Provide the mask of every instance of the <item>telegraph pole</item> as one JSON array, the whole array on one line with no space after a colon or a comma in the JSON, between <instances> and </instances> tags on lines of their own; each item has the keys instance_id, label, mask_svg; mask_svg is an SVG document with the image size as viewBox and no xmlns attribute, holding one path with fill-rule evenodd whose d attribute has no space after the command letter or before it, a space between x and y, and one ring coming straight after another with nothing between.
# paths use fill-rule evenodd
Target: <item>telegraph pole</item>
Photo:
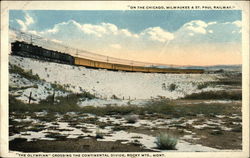
<instances>
[{"instance_id":1,"label":"telegraph pole","mask_svg":"<svg viewBox=\"0 0 250 158\"><path fill-rule=\"evenodd\" d=\"M133 61L131 61L132 70L133 72Z\"/></svg>"},{"instance_id":2,"label":"telegraph pole","mask_svg":"<svg viewBox=\"0 0 250 158\"><path fill-rule=\"evenodd\" d=\"M33 41L32 36L33 35L30 35L30 39L31 43L30 41L31 45L33 43L32 39Z\"/></svg>"},{"instance_id":3,"label":"telegraph pole","mask_svg":"<svg viewBox=\"0 0 250 158\"><path fill-rule=\"evenodd\" d=\"M76 49L76 57L78 57L78 49Z\"/></svg>"}]
</instances>

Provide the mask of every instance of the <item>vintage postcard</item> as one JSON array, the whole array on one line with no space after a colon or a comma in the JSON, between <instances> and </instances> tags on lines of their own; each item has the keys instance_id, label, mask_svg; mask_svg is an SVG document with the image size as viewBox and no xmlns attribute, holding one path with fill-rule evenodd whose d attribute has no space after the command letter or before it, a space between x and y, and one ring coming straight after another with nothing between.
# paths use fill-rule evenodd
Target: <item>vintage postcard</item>
<instances>
[{"instance_id":1,"label":"vintage postcard","mask_svg":"<svg viewBox=\"0 0 250 158\"><path fill-rule=\"evenodd\" d=\"M249 2L245 1L232 2L218 1L205 2L187 1L176 2L168 1L153 2L149 1L131 2L127 1L87 2L51 2L47 1L25 2L11 2L3 1L1 7L1 153L1 157L139 157L150 157L154 158L165 157L249 157L249 21Z\"/></svg>"}]
</instances>

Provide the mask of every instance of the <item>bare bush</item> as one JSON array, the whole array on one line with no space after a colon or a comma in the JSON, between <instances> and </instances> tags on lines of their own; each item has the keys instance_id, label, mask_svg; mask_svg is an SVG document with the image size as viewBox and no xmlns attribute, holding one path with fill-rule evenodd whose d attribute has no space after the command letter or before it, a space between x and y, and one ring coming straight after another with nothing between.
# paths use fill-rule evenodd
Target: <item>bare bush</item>
<instances>
[{"instance_id":1,"label":"bare bush","mask_svg":"<svg viewBox=\"0 0 250 158\"><path fill-rule=\"evenodd\" d=\"M128 124L129 123L136 123L138 119L138 115L129 115L125 116L125 118Z\"/></svg>"}]
</instances>

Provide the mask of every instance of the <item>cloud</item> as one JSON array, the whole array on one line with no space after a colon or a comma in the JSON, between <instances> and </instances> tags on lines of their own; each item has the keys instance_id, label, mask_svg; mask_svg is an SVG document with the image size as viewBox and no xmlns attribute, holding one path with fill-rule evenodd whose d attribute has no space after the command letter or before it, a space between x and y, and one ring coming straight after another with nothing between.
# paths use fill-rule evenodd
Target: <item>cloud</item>
<instances>
[{"instance_id":1,"label":"cloud","mask_svg":"<svg viewBox=\"0 0 250 158\"><path fill-rule=\"evenodd\" d=\"M215 21L211 22L206 23L209 25L213 25L218 23Z\"/></svg>"},{"instance_id":2,"label":"cloud","mask_svg":"<svg viewBox=\"0 0 250 158\"><path fill-rule=\"evenodd\" d=\"M99 37L102 37L103 34L107 34L108 32L108 31L105 26L102 26L105 24L97 25L85 24L81 26L81 30L82 29L84 33L88 34L92 34Z\"/></svg>"},{"instance_id":3,"label":"cloud","mask_svg":"<svg viewBox=\"0 0 250 158\"><path fill-rule=\"evenodd\" d=\"M139 32L135 33L126 28L121 28L114 24L104 22L99 24L83 23L78 22L74 20L68 20L70 21L61 22L54 25L54 26L38 32L42 36L49 39L59 40L62 43L75 48L85 50L92 52L111 56L125 58L120 56L126 54L132 58L138 54L155 51L161 51L166 42L168 42L174 39L174 34L165 30L160 27L152 27L144 29Z\"/></svg>"},{"instance_id":4,"label":"cloud","mask_svg":"<svg viewBox=\"0 0 250 158\"><path fill-rule=\"evenodd\" d=\"M194 36L194 33L188 33L189 36Z\"/></svg>"},{"instance_id":5,"label":"cloud","mask_svg":"<svg viewBox=\"0 0 250 158\"><path fill-rule=\"evenodd\" d=\"M208 30L208 33L213 33L213 30Z\"/></svg>"},{"instance_id":6,"label":"cloud","mask_svg":"<svg viewBox=\"0 0 250 158\"><path fill-rule=\"evenodd\" d=\"M111 23L103 22L98 24L86 23L81 23L74 20L63 21L54 25L53 26L42 31L32 30L30 26L35 23L34 19L27 13L25 13L24 20L16 19L22 30L33 34L42 36L45 38L57 43L61 43L78 49L86 50L92 52L119 58L126 58L131 60L173 63L187 63L187 59L191 65L195 59L199 63L217 61L216 53L221 55L224 51L226 57L226 54L230 54L230 59L236 52L240 52L241 33L242 26L241 21L226 22L212 21L193 20L183 24L178 30L171 32L167 31L165 28L157 26L153 27L149 27L135 33L127 28L123 28ZM192 56L199 56L199 58L193 58ZM224 59L223 63L227 63L226 59ZM230 47L233 43L235 47Z\"/></svg>"},{"instance_id":7,"label":"cloud","mask_svg":"<svg viewBox=\"0 0 250 158\"><path fill-rule=\"evenodd\" d=\"M206 29L208 25L206 22L199 20L195 20L190 22L189 22L183 25L182 29L189 31L191 31L195 33L205 34L207 33Z\"/></svg>"},{"instance_id":8,"label":"cloud","mask_svg":"<svg viewBox=\"0 0 250 158\"><path fill-rule=\"evenodd\" d=\"M25 13L25 17L24 18L25 20L16 19L17 22L20 26L22 31L27 31L29 26L33 24L34 23L34 19L26 12Z\"/></svg>"},{"instance_id":9,"label":"cloud","mask_svg":"<svg viewBox=\"0 0 250 158\"><path fill-rule=\"evenodd\" d=\"M24 21L17 19L17 21L22 28L33 34L39 35L58 43L62 43L75 48L80 49L87 50L91 52L122 58L130 57L133 58L139 57L142 52L144 57L138 60L145 58L145 61L150 56L154 59L155 53L158 55L164 55L159 58L165 58L167 54L169 55L173 52L173 54L192 51L203 45L216 45L226 43L240 43L241 39L241 21L237 21L222 23L217 21L207 22L200 20L195 20L187 22L174 32L170 32L158 26L154 27L150 27L135 33L127 28L121 28L114 24L104 22L97 24L85 23L81 23L74 20L71 20L58 23L51 27L39 32L35 30L29 30L29 26L35 22L27 16ZM203 48L198 50L203 52ZM210 52L215 52L213 49ZM206 52L209 52L207 49ZM190 49L186 48L190 47Z\"/></svg>"},{"instance_id":10,"label":"cloud","mask_svg":"<svg viewBox=\"0 0 250 158\"><path fill-rule=\"evenodd\" d=\"M135 33L132 32L126 28L120 28L114 24L104 22L97 24L84 23L80 23L74 20L63 22L56 24L52 27L40 32L33 30L29 30L29 26L34 23L33 19L29 14L25 13L25 19L24 21L17 19L18 24L21 26L22 30L24 30L34 34L43 36L47 38L56 39L62 41L66 41L66 43L78 45L81 44L91 44L95 43L99 47L108 45L110 48L114 48L118 49L119 46L112 45L119 41L120 45L126 45L126 48L131 49L136 47L144 49L150 46L153 48L165 43L172 44L183 44L214 43L237 42L241 41L241 21L237 20L237 21L221 23L216 21L207 22L200 20L193 20L186 23L180 28L174 32L169 32L160 27L150 27L143 30L141 32Z\"/></svg>"},{"instance_id":11,"label":"cloud","mask_svg":"<svg viewBox=\"0 0 250 158\"><path fill-rule=\"evenodd\" d=\"M25 24L28 26L34 23L34 21L32 17L27 13L25 13Z\"/></svg>"},{"instance_id":12,"label":"cloud","mask_svg":"<svg viewBox=\"0 0 250 158\"><path fill-rule=\"evenodd\" d=\"M194 20L184 24L182 27L175 32L174 33L175 38L170 42L173 44L190 44L209 43L237 43L241 41L241 21L227 22L224 23L212 21L213 22L207 22L200 20Z\"/></svg>"},{"instance_id":13,"label":"cloud","mask_svg":"<svg viewBox=\"0 0 250 158\"><path fill-rule=\"evenodd\" d=\"M242 27L242 22L238 20L231 23L233 24L240 28Z\"/></svg>"},{"instance_id":14,"label":"cloud","mask_svg":"<svg viewBox=\"0 0 250 158\"><path fill-rule=\"evenodd\" d=\"M120 44L110 44L110 46L111 48L120 49L122 48Z\"/></svg>"},{"instance_id":15,"label":"cloud","mask_svg":"<svg viewBox=\"0 0 250 158\"><path fill-rule=\"evenodd\" d=\"M198 43L234 42L239 41L241 37L237 35L241 33L241 22L237 21L225 23L216 22L214 21L210 22L206 22L201 20L196 20L190 21L184 24L184 25L174 32L170 32L160 27L150 27L143 30L141 32L135 33L132 32L126 28L119 28L117 25L103 22L98 24L84 23L80 23L74 20L68 20L70 21L63 22L56 24L51 28L38 32L36 33L49 38L60 40L70 44L73 41L79 45L81 43L91 44L96 43L98 47L110 45L118 42L122 45L126 45L127 49L137 47L143 49L150 46L153 47L161 46L161 44L168 42L169 44L178 43L186 44L193 43L193 44ZM17 20L23 29L28 29L27 24L33 23L28 15L25 21ZM34 34L37 32L33 32Z\"/></svg>"},{"instance_id":16,"label":"cloud","mask_svg":"<svg viewBox=\"0 0 250 158\"><path fill-rule=\"evenodd\" d=\"M62 22L54 25L53 28L49 28L43 31L40 31L41 36L49 38L60 39L58 40L71 41L73 39L81 39L83 34L84 34L83 29L82 31L82 26L78 23L73 20L70 20L66 22Z\"/></svg>"},{"instance_id":17,"label":"cloud","mask_svg":"<svg viewBox=\"0 0 250 158\"><path fill-rule=\"evenodd\" d=\"M138 34L134 34L129 31L126 29L122 29L120 30L119 31L120 36L121 35L125 35L126 37L130 37L139 38L139 35Z\"/></svg>"},{"instance_id":18,"label":"cloud","mask_svg":"<svg viewBox=\"0 0 250 158\"><path fill-rule=\"evenodd\" d=\"M118 30L117 26L113 24L107 23L102 23L98 25L88 24L81 24L73 20L70 20L66 22L62 22L55 25L54 26L52 29L48 29L41 33L45 34L49 34L49 33L53 34L57 33L62 30L71 29L75 29L80 32L78 33L89 35L93 35L98 37L102 37L102 36L110 34L114 35L117 34Z\"/></svg>"},{"instance_id":19,"label":"cloud","mask_svg":"<svg viewBox=\"0 0 250 158\"><path fill-rule=\"evenodd\" d=\"M31 30L27 31L27 32L34 35L38 35L39 36L40 35L39 32L32 30Z\"/></svg>"},{"instance_id":20,"label":"cloud","mask_svg":"<svg viewBox=\"0 0 250 158\"><path fill-rule=\"evenodd\" d=\"M27 30L27 26L24 21L20 20L21 19L16 19L17 23L20 25L21 29L21 31L26 31Z\"/></svg>"},{"instance_id":21,"label":"cloud","mask_svg":"<svg viewBox=\"0 0 250 158\"><path fill-rule=\"evenodd\" d=\"M62 41L55 39L51 39L52 42L58 43L62 43Z\"/></svg>"},{"instance_id":22,"label":"cloud","mask_svg":"<svg viewBox=\"0 0 250 158\"><path fill-rule=\"evenodd\" d=\"M151 40L155 41L164 42L174 39L174 35L171 33L166 31L159 27L151 27L149 28L144 30L141 34L142 35L147 37Z\"/></svg>"}]
</instances>

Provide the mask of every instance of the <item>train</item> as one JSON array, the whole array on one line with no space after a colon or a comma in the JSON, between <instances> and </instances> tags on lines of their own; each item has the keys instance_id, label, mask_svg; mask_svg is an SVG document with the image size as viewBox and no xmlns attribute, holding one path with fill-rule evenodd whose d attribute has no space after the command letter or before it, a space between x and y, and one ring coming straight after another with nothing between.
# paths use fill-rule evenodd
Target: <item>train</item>
<instances>
[{"instance_id":1,"label":"train","mask_svg":"<svg viewBox=\"0 0 250 158\"><path fill-rule=\"evenodd\" d=\"M42 48L42 47L24 42L20 41L16 41L12 43L11 44L11 53L14 55L18 55L18 56L34 58L43 60L55 62L64 64L68 64L73 65L74 63L74 57L68 54Z\"/></svg>"},{"instance_id":2,"label":"train","mask_svg":"<svg viewBox=\"0 0 250 158\"><path fill-rule=\"evenodd\" d=\"M89 59L78 57L73 56L66 53L56 51L52 50L46 49L42 47L35 45L22 41L16 41L11 43L11 54L14 55L25 57L33 58L37 59L42 60L59 63L71 65L82 66L89 68L100 69L105 69L115 71L137 72L150 73L178 73L176 74L186 73L199 74L204 73L204 69L186 69L168 68L146 67L140 66L136 66L121 64L112 63L100 61L97 61Z\"/></svg>"}]
</instances>

